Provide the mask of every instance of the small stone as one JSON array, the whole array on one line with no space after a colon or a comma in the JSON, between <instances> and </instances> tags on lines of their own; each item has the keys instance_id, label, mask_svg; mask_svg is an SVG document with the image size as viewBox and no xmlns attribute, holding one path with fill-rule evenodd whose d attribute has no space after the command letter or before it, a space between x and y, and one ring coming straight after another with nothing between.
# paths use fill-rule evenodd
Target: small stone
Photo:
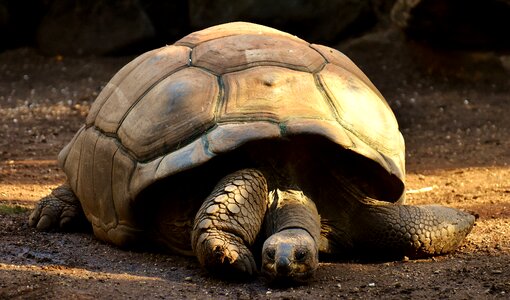
<instances>
[{"instance_id":1,"label":"small stone","mask_svg":"<svg viewBox=\"0 0 510 300\"><path fill-rule=\"evenodd\" d=\"M494 270L490 273L495 274L501 274L504 272L502 270L498 269Z\"/></svg>"},{"instance_id":2,"label":"small stone","mask_svg":"<svg viewBox=\"0 0 510 300\"><path fill-rule=\"evenodd\" d=\"M191 282L192 281L192 277L190 276L187 277L186 278L185 276L184 281Z\"/></svg>"},{"instance_id":3,"label":"small stone","mask_svg":"<svg viewBox=\"0 0 510 300\"><path fill-rule=\"evenodd\" d=\"M404 256L402 260L404 262L408 262L410 260L409 257L405 256Z\"/></svg>"},{"instance_id":4,"label":"small stone","mask_svg":"<svg viewBox=\"0 0 510 300\"><path fill-rule=\"evenodd\" d=\"M368 287L374 287L377 285L374 283L370 283L369 282Z\"/></svg>"}]
</instances>

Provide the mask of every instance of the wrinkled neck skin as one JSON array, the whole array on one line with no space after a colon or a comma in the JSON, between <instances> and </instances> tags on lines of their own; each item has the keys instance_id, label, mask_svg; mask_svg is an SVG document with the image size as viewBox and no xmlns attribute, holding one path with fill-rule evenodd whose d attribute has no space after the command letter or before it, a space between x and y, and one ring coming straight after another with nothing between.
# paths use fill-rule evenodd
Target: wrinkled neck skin
<instances>
[{"instance_id":1,"label":"wrinkled neck skin","mask_svg":"<svg viewBox=\"0 0 510 300\"><path fill-rule=\"evenodd\" d=\"M317 246L320 240L320 217L314 202L301 191L293 188L289 188L282 190L278 188L269 192L269 198L270 202L266 219L266 230L267 236L286 230L293 229L301 229L307 232L313 239Z\"/></svg>"},{"instance_id":2,"label":"wrinkled neck skin","mask_svg":"<svg viewBox=\"0 0 510 300\"><path fill-rule=\"evenodd\" d=\"M271 151L271 149L258 149L250 154L253 161L264 161L264 164L257 167L264 173L268 183L269 197L268 209L266 217L265 226L266 237L287 229L301 229L307 232L318 246L320 239L320 217L315 204L311 197L303 187L309 179L306 173L311 158L299 149L287 148L286 151ZM258 159L262 156L263 160Z\"/></svg>"},{"instance_id":3,"label":"wrinkled neck skin","mask_svg":"<svg viewBox=\"0 0 510 300\"><path fill-rule=\"evenodd\" d=\"M270 206L266 214L266 229L267 237L262 248L262 272L270 281L285 283L306 282L309 278L313 277L318 266L319 245L321 228L320 217L312 200L306 196L302 191L288 188L284 190L277 189L270 192Z\"/></svg>"},{"instance_id":4,"label":"wrinkled neck skin","mask_svg":"<svg viewBox=\"0 0 510 300\"><path fill-rule=\"evenodd\" d=\"M321 229L320 217L315 204L312 200L300 187L300 163L299 157L295 159L291 155L285 159L275 158L263 167L263 171L268 178L269 188L269 197L268 208L265 218L265 240L262 250L262 273L270 280L274 282L305 282L313 276L318 266L318 259Z\"/></svg>"},{"instance_id":5,"label":"wrinkled neck skin","mask_svg":"<svg viewBox=\"0 0 510 300\"><path fill-rule=\"evenodd\" d=\"M265 238L286 228L296 227L306 230L313 238L321 252L328 255L341 249L341 251L352 248L352 223L351 216L360 209L360 202L353 200L365 197L359 195L360 191L343 175L336 171L340 167L337 162L332 162L329 155L321 155L321 152L307 144L283 144L275 146L263 144L258 147L251 147L247 149L248 159L260 164L253 166L263 172L268 182L269 202L264 228ZM283 217L287 215L292 217Z\"/></svg>"}]
</instances>

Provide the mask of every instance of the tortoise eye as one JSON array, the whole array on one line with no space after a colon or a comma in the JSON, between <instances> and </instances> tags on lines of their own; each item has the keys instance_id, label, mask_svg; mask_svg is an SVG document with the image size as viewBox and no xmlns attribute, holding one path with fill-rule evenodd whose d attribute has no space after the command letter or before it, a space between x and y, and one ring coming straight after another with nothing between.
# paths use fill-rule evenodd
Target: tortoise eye
<instances>
[{"instance_id":1,"label":"tortoise eye","mask_svg":"<svg viewBox=\"0 0 510 300\"><path fill-rule=\"evenodd\" d=\"M295 253L295 260L300 261L304 259L305 259L306 255L306 251L304 250L297 250Z\"/></svg>"},{"instance_id":2,"label":"tortoise eye","mask_svg":"<svg viewBox=\"0 0 510 300\"><path fill-rule=\"evenodd\" d=\"M271 248L266 250L266 254L267 258L273 261L274 261L275 257L275 249Z\"/></svg>"}]
</instances>

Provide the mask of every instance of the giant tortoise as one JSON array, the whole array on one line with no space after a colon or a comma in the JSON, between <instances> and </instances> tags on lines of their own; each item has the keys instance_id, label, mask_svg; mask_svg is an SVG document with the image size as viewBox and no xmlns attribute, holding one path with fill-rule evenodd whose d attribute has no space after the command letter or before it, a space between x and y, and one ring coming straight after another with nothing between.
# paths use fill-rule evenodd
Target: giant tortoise
<instances>
[{"instance_id":1,"label":"giant tortoise","mask_svg":"<svg viewBox=\"0 0 510 300\"><path fill-rule=\"evenodd\" d=\"M215 26L192 33L173 44L142 54L120 70L102 91L92 106L83 126L59 155L58 160L67 177L67 182L42 199L30 216L29 224L41 230L73 228L87 219L98 239L120 246L134 246L149 243L158 244L173 253L196 256L201 265L213 273L244 275L256 273L259 260L261 272L271 280L305 281L313 275L319 264L319 253L333 259L360 252L379 257L386 255L420 257L446 253L455 250L474 225L474 216L455 209L434 205L412 206L404 204L404 141L390 107L371 82L353 62L337 50L303 41L295 36L261 25L237 22Z\"/></svg>"}]
</instances>

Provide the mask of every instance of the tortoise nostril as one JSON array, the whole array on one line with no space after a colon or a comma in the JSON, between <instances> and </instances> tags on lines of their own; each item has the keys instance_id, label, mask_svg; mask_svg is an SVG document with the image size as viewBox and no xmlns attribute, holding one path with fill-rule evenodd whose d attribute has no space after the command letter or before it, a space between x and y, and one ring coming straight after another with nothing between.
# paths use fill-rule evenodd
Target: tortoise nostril
<instances>
[{"instance_id":1,"label":"tortoise nostril","mask_svg":"<svg viewBox=\"0 0 510 300\"><path fill-rule=\"evenodd\" d=\"M276 262L276 270L279 275L286 275L290 273L291 269L291 264L290 260L286 257L279 257L277 261Z\"/></svg>"}]
</instances>

